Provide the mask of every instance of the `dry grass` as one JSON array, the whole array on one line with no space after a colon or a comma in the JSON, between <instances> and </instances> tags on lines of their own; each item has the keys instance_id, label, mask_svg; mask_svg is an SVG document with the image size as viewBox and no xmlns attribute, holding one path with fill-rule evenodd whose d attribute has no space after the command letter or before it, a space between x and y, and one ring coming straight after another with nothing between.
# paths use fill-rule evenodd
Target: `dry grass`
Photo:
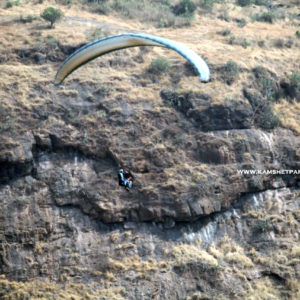
<instances>
[{"instance_id":1,"label":"dry grass","mask_svg":"<svg viewBox=\"0 0 300 300\"><path fill-rule=\"evenodd\" d=\"M110 239L112 243L116 243L119 239L120 237L120 233L118 232L112 232L109 237L110 237Z\"/></svg>"},{"instance_id":2,"label":"dry grass","mask_svg":"<svg viewBox=\"0 0 300 300\"><path fill-rule=\"evenodd\" d=\"M125 257L125 258L121 260L117 260L112 258L109 259L109 268L113 273L118 274L119 277L121 273L125 273L129 271L134 271L136 275L137 278L147 278L152 274L156 272L161 272L166 273L169 268L169 264L164 261L157 261L153 259L147 260L141 260L139 256L135 255L136 256L129 257Z\"/></svg>"},{"instance_id":3,"label":"dry grass","mask_svg":"<svg viewBox=\"0 0 300 300\"><path fill-rule=\"evenodd\" d=\"M182 244L172 248L171 254L174 258L173 265L176 267L185 268L186 266L193 265L202 264L210 268L213 268L218 266L218 262L212 255L205 251L200 249L195 245L186 244Z\"/></svg>"},{"instance_id":4,"label":"dry grass","mask_svg":"<svg viewBox=\"0 0 300 300\"><path fill-rule=\"evenodd\" d=\"M279 116L280 120L285 127L290 128L298 133L300 133L300 117L299 119L300 112L300 103L295 101L294 102L286 101L288 100L284 100L279 103L275 104L274 109L276 114Z\"/></svg>"},{"instance_id":5,"label":"dry grass","mask_svg":"<svg viewBox=\"0 0 300 300\"><path fill-rule=\"evenodd\" d=\"M241 246L237 245L235 241L232 240L227 237L225 237L221 242L219 247L220 248L216 249L213 247L209 250L216 255L218 255L219 258L223 258L226 262L235 264L239 267L244 269L253 267L254 265L251 259L245 254L244 250Z\"/></svg>"},{"instance_id":6,"label":"dry grass","mask_svg":"<svg viewBox=\"0 0 300 300\"><path fill-rule=\"evenodd\" d=\"M245 284L245 288L246 292L238 293L238 298L249 299L282 299L283 295L288 295L288 299L298 299L300 291L300 285L298 279L300 275L295 266L299 265L299 247L295 245L286 250L270 249L267 254L256 251L253 247L246 256L244 249L236 244L234 241L227 237L225 237L218 246L211 246L209 251L218 261L224 268L224 274L236 277L237 282L241 279L241 283ZM256 278L252 281L250 281L246 278L252 277L259 269L259 265L261 266L271 274L279 274L279 277L286 278L286 282L283 278L280 284L267 276L260 278Z\"/></svg>"},{"instance_id":7,"label":"dry grass","mask_svg":"<svg viewBox=\"0 0 300 300\"><path fill-rule=\"evenodd\" d=\"M218 65L224 64L233 57L236 57L236 63L249 69L259 64L263 64L267 68L278 74L282 74L282 65L285 65L285 73L295 69L298 56L298 52L293 49L277 49L270 47L263 49L252 47L244 49L234 45L227 45L227 37L219 36L217 32L223 29L225 24L234 36L245 36L250 40L256 40L257 35L262 40L273 40L279 37L278 32L282 38L289 38L293 25L282 26L282 23L269 24L253 23L249 22L245 28L238 28L234 22L226 22L210 16L202 15L196 17L195 23L191 28L163 29L146 28L132 20L126 22L127 31L134 30L146 31L150 33L161 35L181 41L207 58L209 63ZM146 70L152 59L161 56L183 64L184 59L171 51L160 49L154 49L144 57L144 63L136 65L125 70L99 67L93 63L74 72L66 82L66 87L71 79L79 80L84 83L86 77L91 82L98 84L104 80L116 86L121 86L125 91L130 90L130 97L132 101L140 97L150 99L156 106L159 98L158 93L162 86L169 85L168 75L157 84L150 83L149 87L132 87L132 83L126 79L133 74L143 75L140 70ZM104 23L113 28L117 26L121 29L123 25L117 17L97 15L84 10L77 4L70 6L59 5L53 1L43 1L45 3L33 6L29 2L7 10L1 10L0 15L38 14L47 6L54 5L64 11L66 16L71 16L95 20ZM86 41L86 32L96 26L92 24L72 21L65 19L53 30L46 29L40 30L42 36L53 35L65 44L81 43ZM222 102L225 95L234 94L239 96L241 80L229 87L218 81L213 81L205 85L199 83L198 77L186 78L182 77L180 83L181 87L188 90L201 90L211 95L214 102ZM2 44L6 47L15 47L24 40L24 35L31 45L34 39L29 34L32 29L25 25L19 26L22 31L19 35L12 31L1 40ZM245 8L237 7L229 2L226 6L230 12L230 19L237 18L241 16L249 17L251 8ZM32 76L38 80L42 77L49 80L53 80L55 69L41 70L37 67ZM2 81L5 86L20 75L16 74ZM225 9L223 5L217 4L214 10L215 16L220 10ZM27 87L24 88L22 98L28 100ZM118 84L115 80L116 76L122 80ZM134 56L135 52L129 52L129 56ZM111 58L101 58L105 62ZM111 97L118 96L114 93ZM32 71L32 65L28 68Z\"/></svg>"},{"instance_id":8,"label":"dry grass","mask_svg":"<svg viewBox=\"0 0 300 300\"><path fill-rule=\"evenodd\" d=\"M281 295L280 291L276 285L268 279L264 279L266 280L261 280L257 282L252 286L249 289L246 294L243 295L243 298L251 300L274 300L281 299Z\"/></svg>"},{"instance_id":9,"label":"dry grass","mask_svg":"<svg viewBox=\"0 0 300 300\"><path fill-rule=\"evenodd\" d=\"M53 299L53 297L60 300L99 299L112 299L117 300L126 299L124 289L121 287L101 288L97 288L94 284L89 285L70 283L63 285L51 283L47 281L29 281L25 283L7 280L4 275L1 275L0 280L0 293L1 299L6 300L36 299Z\"/></svg>"},{"instance_id":10,"label":"dry grass","mask_svg":"<svg viewBox=\"0 0 300 300\"><path fill-rule=\"evenodd\" d=\"M252 267L254 266L252 261L248 257L244 255L243 251L238 251L240 252L235 251L233 252L229 252L225 255L225 259L227 262L236 264L240 266L241 267Z\"/></svg>"}]
</instances>

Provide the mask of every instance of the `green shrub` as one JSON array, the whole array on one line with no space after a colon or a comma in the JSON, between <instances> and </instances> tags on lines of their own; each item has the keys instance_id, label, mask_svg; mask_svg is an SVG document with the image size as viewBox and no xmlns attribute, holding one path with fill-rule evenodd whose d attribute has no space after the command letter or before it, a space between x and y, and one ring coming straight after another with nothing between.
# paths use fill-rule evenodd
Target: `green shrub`
<instances>
[{"instance_id":1,"label":"green shrub","mask_svg":"<svg viewBox=\"0 0 300 300\"><path fill-rule=\"evenodd\" d=\"M59 9L56 9L52 7L49 7L45 9L41 15L41 17L45 20L50 22L50 28L53 28L55 23L60 20L63 16L63 12Z\"/></svg>"},{"instance_id":2,"label":"green shrub","mask_svg":"<svg viewBox=\"0 0 300 300\"><path fill-rule=\"evenodd\" d=\"M260 96L259 94L253 94L246 90L244 90L244 95L248 100L253 110L253 119L256 125L261 128L266 130L270 130L280 125L280 121L278 117L273 111L271 104Z\"/></svg>"},{"instance_id":3,"label":"green shrub","mask_svg":"<svg viewBox=\"0 0 300 300\"><path fill-rule=\"evenodd\" d=\"M267 77L268 77L269 73L268 73L267 69L261 66L258 66L253 68L253 72L256 78Z\"/></svg>"},{"instance_id":4,"label":"green shrub","mask_svg":"<svg viewBox=\"0 0 300 300\"><path fill-rule=\"evenodd\" d=\"M55 48L59 46L59 42L56 37L55 37L51 35L47 35L44 40L45 43L48 47Z\"/></svg>"},{"instance_id":5,"label":"green shrub","mask_svg":"<svg viewBox=\"0 0 300 300\"><path fill-rule=\"evenodd\" d=\"M292 38L290 38L285 41L285 45L287 48L291 48L294 44L294 42Z\"/></svg>"},{"instance_id":6,"label":"green shrub","mask_svg":"<svg viewBox=\"0 0 300 300\"><path fill-rule=\"evenodd\" d=\"M263 67L259 66L258 66L253 69L253 72L256 78L256 83L259 90L264 99L268 101L275 102L279 100L279 94L277 84L275 80L273 79L272 75L268 70Z\"/></svg>"},{"instance_id":7,"label":"green shrub","mask_svg":"<svg viewBox=\"0 0 300 300\"><path fill-rule=\"evenodd\" d=\"M245 38L242 40L241 46L244 48L246 48L251 45L251 42L249 41Z\"/></svg>"},{"instance_id":8,"label":"green shrub","mask_svg":"<svg viewBox=\"0 0 300 300\"><path fill-rule=\"evenodd\" d=\"M10 8L14 6L14 2L12 1L8 1L6 5L6 8Z\"/></svg>"},{"instance_id":9,"label":"green shrub","mask_svg":"<svg viewBox=\"0 0 300 300\"><path fill-rule=\"evenodd\" d=\"M274 112L271 106L266 105L266 106L261 108L261 112L257 113L257 116L255 117L255 121L258 126L263 129L268 130L274 129L280 125L280 121L278 117Z\"/></svg>"},{"instance_id":10,"label":"green shrub","mask_svg":"<svg viewBox=\"0 0 300 300\"><path fill-rule=\"evenodd\" d=\"M222 79L229 85L231 85L238 77L240 70L239 66L234 62L234 61L230 60L219 70L222 72Z\"/></svg>"},{"instance_id":11,"label":"green shrub","mask_svg":"<svg viewBox=\"0 0 300 300\"><path fill-rule=\"evenodd\" d=\"M28 16L27 14L26 21L28 22L32 22L39 19L39 17L40 16L36 15L29 14Z\"/></svg>"},{"instance_id":12,"label":"green shrub","mask_svg":"<svg viewBox=\"0 0 300 300\"><path fill-rule=\"evenodd\" d=\"M158 75L162 73L166 73L170 68L170 64L169 60L168 60L164 58L160 57L161 58L154 59L151 63L148 69L149 72Z\"/></svg>"},{"instance_id":13,"label":"green shrub","mask_svg":"<svg viewBox=\"0 0 300 300\"><path fill-rule=\"evenodd\" d=\"M258 46L262 48L266 47L265 46L265 41L263 40L261 40L257 42Z\"/></svg>"},{"instance_id":14,"label":"green shrub","mask_svg":"<svg viewBox=\"0 0 300 300\"><path fill-rule=\"evenodd\" d=\"M295 89L296 91L300 92L300 72L296 71L293 71L291 75L289 77L291 87Z\"/></svg>"},{"instance_id":15,"label":"green shrub","mask_svg":"<svg viewBox=\"0 0 300 300\"><path fill-rule=\"evenodd\" d=\"M281 38L279 38L274 41L274 46L278 48L283 48L285 45L285 41Z\"/></svg>"},{"instance_id":16,"label":"green shrub","mask_svg":"<svg viewBox=\"0 0 300 300\"><path fill-rule=\"evenodd\" d=\"M92 4L101 4L101 5L105 3L109 2L109 0L85 0L87 3Z\"/></svg>"},{"instance_id":17,"label":"green shrub","mask_svg":"<svg viewBox=\"0 0 300 300\"><path fill-rule=\"evenodd\" d=\"M296 33L295 33L297 38L300 38L300 30L297 30Z\"/></svg>"},{"instance_id":18,"label":"green shrub","mask_svg":"<svg viewBox=\"0 0 300 300\"><path fill-rule=\"evenodd\" d=\"M260 220L257 220L255 225L254 230L256 233L266 233L272 231L274 228L270 220L271 219L264 219Z\"/></svg>"},{"instance_id":19,"label":"green shrub","mask_svg":"<svg viewBox=\"0 0 300 300\"><path fill-rule=\"evenodd\" d=\"M238 5L243 7L248 6L252 4L252 0L237 0L236 2Z\"/></svg>"},{"instance_id":20,"label":"green shrub","mask_svg":"<svg viewBox=\"0 0 300 300\"><path fill-rule=\"evenodd\" d=\"M127 18L135 19L135 18L143 22L147 22L152 23L159 27L169 27L175 25L175 16L172 11L170 5L165 1L154 1L146 0L142 1L130 0L114 0L110 5L110 9Z\"/></svg>"},{"instance_id":21,"label":"green shrub","mask_svg":"<svg viewBox=\"0 0 300 300\"><path fill-rule=\"evenodd\" d=\"M238 19L236 20L238 27L243 28L245 26L246 26L247 23L245 19Z\"/></svg>"},{"instance_id":22,"label":"green shrub","mask_svg":"<svg viewBox=\"0 0 300 300\"><path fill-rule=\"evenodd\" d=\"M20 22L25 23L30 23L34 21L39 19L39 17L40 16L36 15L28 14L30 15L26 15L28 16L24 18L21 14L20 18Z\"/></svg>"},{"instance_id":23,"label":"green shrub","mask_svg":"<svg viewBox=\"0 0 300 300\"><path fill-rule=\"evenodd\" d=\"M228 9L223 9L225 10L221 11L220 15L218 15L218 19L223 20L227 22L231 21L230 20L229 11Z\"/></svg>"},{"instance_id":24,"label":"green shrub","mask_svg":"<svg viewBox=\"0 0 300 300\"><path fill-rule=\"evenodd\" d=\"M175 1L178 3L172 6L171 4L175 2L174 0L161 0L163 1L155 0L145 0L141 1L133 0L82 0L85 4L89 6L92 11L102 14L112 13L123 16L127 19L137 19L144 23L151 23L158 27L172 27L170 26L179 27L190 26L192 18L196 9L196 5L190 0ZM204 0L207 1L214 1L212 0Z\"/></svg>"},{"instance_id":25,"label":"green shrub","mask_svg":"<svg viewBox=\"0 0 300 300\"><path fill-rule=\"evenodd\" d=\"M65 1L61 4L66 5L70 5L74 3L74 0L63 0Z\"/></svg>"},{"instance_id":26,"label":"green shrub","mask_svg":"<svg viewBox=\"0 0 300 300\"><path fill-rule=\"evenodd\" d=\"M20 4L20 0L15 0L17 1L7 1L6 6L6 8L10 8L14 6L19 6Z\"/></svg>"},{"instance_id":27,"label":"green shrub","mask_svg":"<svg viewBox=\"0 0 300 300\"><path fill-rule=\"evenodd\" d=\"M88 0L88 3L92 5L91 6L94 12L97 13L106 15L110 13L112 4L108 1L110 0Z\"/></svg>"},{"instance_id":28,"label":"green shrub","mask_svg":"<svg viewBox=\"0 0 300 300\"><path fill-rule=\"evenodd\" d=\"M264 12L260 14L255 14L253 18L256 21L264 22L272 24L276 20L277 16L276 15L273 11L268 11L270 12Z\"/></svg>"},{"instance_id":29,"label":"green shrub","mask_svg":"<svg viewBox=\"0 0 300 300\"><path fill-rule=\"evenodd\" d=\"M179 15L187 17L189 17L193 16L196 9L196 5L190 0L180 0L180 2L174 6L173 5L173 10L174 14L178 16ZM208 0L203 0L206 1L210 1Z\"/></svg>"},{"instance_id":30,"label":"green shrub","mask_svg":"<svg viewBox=\"0 0 300 300\"><path fill-rule=\"evenodd\" d=\"M274 46L278 48L290 48L292 47L294 43L293 39L285 39L279 38L274 41Z\"/></svg>"},{"instance_id":31,"label":"green shrub","mask_svg":"<svg viewBox=\"0 0 300 300\"><path fill-rule=\"evenodd\" d=\"M262 77L262 78L257 79L260 90L262 95L269 101L276 101L278 98L276 85L276 81L275 83L274 80L267 78Z\"/></svg>"},{"instance_id":32,"label":"green shrub","mask_svg":"<svg viewBox=\"0 0 300 300\"><path fill-rule=\"evenodd\" d=\"M230 29L227 29L223 30L219 32L216 32L219 34L223 36L229 36L231 34L231 30Z\"/></svg>"},{"instance_id":33,"label":"green shrub","mask_svg":"<svg viewBox=\"0 0 300 300\"><path fill-rule=\"evenodd\" d=\"M227 62L225 66L225 70L230 77L232 77L236 78L238 75L240 71L240 69L238 65L238 64L231 60L227 61Z\"/></svg>"},{"instance_id":34,"label":"green shrub","mask_svg":"<svg viewBox=\"0 0 300 300\"><path fill-rule=\"evenodd\" d=\"M165 28L174 26L175 24L175 16L172 14L168 14L164 15L160 18L159 19L157 25L157 27L161 28Z\"/></svg>"},{"instance_id":35,"label":"green shrub","mask_svg":"<svg viewBox=\"0 0 300 300\"><path fill-rule=\"evenodd\" d=\"M234 45L239 45L243 47L244 48L246 48L252 44L245 38L243 37L236 37L233 35L231 35L229 40L229 44Z\"/></svg>"},{"instance_id":36,"label":"green shrub","mask_svg":"<svg viewBox=\"0 0 300 300\"><path fill-rule=\"evenodd\" d=\"M255 0L252 2L256 5L261 6L267 6L271 4L272 0Z\"/></svg>"},{"instance_id":37,"label":"green shrub","mask_svg":"<svg viewBox=\"0 0 300 300\"><path fill-rule=\"evenodd\" d=\"M96 91L97 92L95 92L97 96L104 97L108 96L110 92L110 87L107 85L103 85L105 84L101 85L100 85Z\"/></svg>"},{"instance_id":38,"label":"green shrub","mask_svg":"<svg viewBox=\"0 0 300 300\"><path fill-rule=\"evenodd\" d=\"M99 27L95 29L91 32L86 32L87 39L90 41L94 41L102 38L106 35L103 31L102 28Z\"/></svg>"},{"instance_id":39,"label":"green shrub","mask_svg":"<svg viewBox=\"0 0 300 300\"><path fill-rule=\"evenodd\" d=\"M204 9L204 10L211 11L212 11L214 4L217 1L215 0L199 0L198 2L200 7Z\"/></svg>"},{"instance_id":40,"label":"green shrub","mask_svg":"<svg viewBox=\"0 0 300 300\"><path fill-rule=\"evenodd\" d=\"M234 44L235 44L236 37L234 35L230 35L229 44L233 45Z\"/></svg>"}]
</instances>

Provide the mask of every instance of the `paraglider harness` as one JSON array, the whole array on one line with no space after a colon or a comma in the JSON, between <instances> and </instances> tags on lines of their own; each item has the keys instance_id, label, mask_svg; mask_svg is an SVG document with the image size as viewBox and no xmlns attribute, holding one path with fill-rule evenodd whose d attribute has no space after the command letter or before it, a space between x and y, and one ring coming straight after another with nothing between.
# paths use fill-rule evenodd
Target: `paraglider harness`
<instances>
[{"instance_id":1,"label":"paraglider harness","mask_svg":"<svg viewBox=\"0 0 300 300\"><path fill-rule=\"evenodd\" d=\"M131 187L132 189L133 177L130 171L125 171L124 173L123 169L120 169L118 174L119 184L120 186L124 186L128 192Z\"/></svg>"}]
</instances>

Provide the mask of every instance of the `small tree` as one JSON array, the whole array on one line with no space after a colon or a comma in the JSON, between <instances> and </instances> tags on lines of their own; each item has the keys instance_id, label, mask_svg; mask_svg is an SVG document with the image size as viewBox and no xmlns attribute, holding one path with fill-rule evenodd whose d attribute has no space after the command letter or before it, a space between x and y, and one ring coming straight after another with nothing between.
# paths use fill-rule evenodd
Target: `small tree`
<instances>
[{"instance_id":1,"label":"small tree","mask_svg":"<svg viewBox=\"0 0 300 300\"><path fill-rule=\"evenodd\" d=\"M196 9L197 8L195 4L190 0L180 0L180 2L176 5L173 7L173 11L175 15L180 15L186 17L191 17L193 16Z\"/></svg>"},{"instance_id":2,"label":"small tree","mask_svg":"<svg viewBox=\"0 0 300 300\"><path fill-rule=\"evenodd\" d=\"M41 15L42 18L50 22L50 28L53 28L55 23L63 17L63 13L60 9L56 9L52 7L49 7L45 9Z\"/></svg>"}]
</instances>

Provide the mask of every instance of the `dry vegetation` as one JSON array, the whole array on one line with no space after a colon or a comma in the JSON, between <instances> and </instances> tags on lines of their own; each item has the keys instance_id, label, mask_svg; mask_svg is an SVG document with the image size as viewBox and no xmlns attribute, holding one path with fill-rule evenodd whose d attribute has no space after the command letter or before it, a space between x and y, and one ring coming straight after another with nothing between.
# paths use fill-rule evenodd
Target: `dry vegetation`
<instances>
[{"instance_id":1,"label":"dry vegetation","mask_svg":"<svg viewBox=\"0 0 300 300\"><path fill-rule=\"evenodd\" d=\"M129 102L135 105L141 97L152 101L154 107L160 105L159 92L163 86L168 86L175 90L201 90L210 95L214 102L223 102L225 98L243 99L242 89L255 87L255 80L251 74L253 68L261 66L275 74L277 85L282 80L288 79L293 71L299 71L299 39L295 36L298 23L296 3L292 3L287 7L274 8L274 14L279 15L272 23L255 21L252 16L266 10L265 6L237 6L234 2L212 1L213 6L211 10L204 9L206 1L195 1L197 8L190 25L183 27L154 28L151 20L143 19L143 23L138 23L139 12L131 9L135 1L118 1L123 9L113 9L113 1L89 1L19 1L17 5L7 8L3 4L0 14L2 22L1 29L2 34L0 42L2 47L1 58L1 91L2 107L10 112L1 127L20 129L18 111L23 108L27 110L37 109L46 102L51 103L57 94L62 94L76 101L81 101L80 95L73 95L75 81L87 85L100 85L109 88L109 97L105 97L104 101L119 97L124 97L124 93L130 89ZM124 32L125 31L141 31L168 37L185 43L205 58L212 69L212 81L205 85L201 84L196 76L184 76L183 59L168 50L154 48L149 51L133 49L106 56L76 71L59 90L54 91L51 83L57 68L63 57L59 45L78 45L108 34ZM298 104L288 99L288 107L283 97L276 105L275 110L283 125L299 132ZM37 16L50 4L64 11L65 19L56 25L56 29L49 29L44 21ZM170 66L164 75L160 76L148 72L151 62L161 56ZM222 77L213 71L227 65L232 60L239 68L234 76L225 66ZM103 4L110 7L108 14L95 13L95 7ZM160 2L154 2L153 7L145 0L142 5L156 9ZM132 15L129 20L123 10L126 5ZM166 1L170 10L178 1ZM73 18L93 20L94 22L77 21ZM30 16L35 16L28 22L23 21ZM220 14L226 14L226 18L220 18ZM276 7L277 1L271 4ZM243 27L239 26L242 19ZM26 50L33 52L29 55Z\"/></svg>"},{"instance_id":2,"label":"dry vegetation","mask_svg":"<svg viewBox=\"0 0 300 300\"><path fill-rule=\"evenodd\" d=\"M119 300L126 299L124 292L124 288L120 287L111 287L100 289L92 285L88 286L83 284L69 283L64 284L66 285L61 285L46 281L38 281L26 282L26 283L10 281L1 275L0 282L0 293L1 299L5 300L26 299L55 299L76 300L83 299L87 300L96 299L106 299Z\"/></svg>"},{"instance_id":3,"label":"dry vegetation","mask_svg":"<svg viewBox=\"0 0 300 300\"><path fill-rule=\"evenodd\" d=\"M271 13L265 5L238 6L235 1L194 1L197 8L193 16L175 15L171 8L180 1L105 1L65 0L57 1L22 0L18 1L1 1L0 12L0 74L0 132L18 133L46 126L64 124L77 133L76 124L84 124L78 138L89 138L96 127L101 125L104 133L109 131L105 124L106 112L102 110L85 112L82 103L88 101L93 105L101 103L110 109L110 113L117 116L119 109L127 110L129 115L148 109L168 113L168 108L162 105L160 91L165 87L178 91L201 91L209 95L214 103L223 103L230 98L247 102L243 94L243 88L252 89L268 102L284 127L292 129L296 133L300 134L300 84L296 82L295 93L274 96L275 90L283 80L290 86L291 74L300 70L300 41L296 34L299 23L299 1L289 1L289 5L280 8L281 1L272 1L273 9ZM219 299L230 297L241 299L300 299L299 273L300 249L297 245L276 250L246 249L227 238L207 249L198 242L193 244L181 243L167 250L164 258L160 260L152 259L143 260L137 255L136 240L129 235L121 242L119 233L109 236L115 254L108 257L106 270L98 273L103 288L73 283L56 284L44 281L13 282L2 276L0 280L0 296L4 299L126 299L124 288L113 284L131 271L135 271L137 280L151 280L152 276L161 280L161 274L168 273L171 277L174 272L194 272L198 276L205 271L214 273L219 282L226 282L226 276L232 276L232 285L240 285L240 289L233 286L230 296L221 294ZM92 62L73 73L58 90L52 84L56 70L66 55L62 50L62 46L70 45L77 46L108 34L139 31L166 37L183 42L205 58L212 70L212 80L206 84L200 83L198 77L191 74L181 57L165 49L131 49L108 55ZM297 236L299 216L292 213L264 216L273 210L256 212L243 217L250 222L256 222L258 232L275 232L283 244L285 235ZM180 167L185 178L200 183L204 172L210 173L204 165L192 167L180 165L177 169L165 168L165 173L171 178L178 174L178 181L166 180L165 185L179 184L184 187L183 176L177 172ZM64 12L65 18L52 29L38 16L47 6L55 6ZM167 141L162 143L160 133L152 132L149 124L149 136L143 137L144 142L158 151L168 149ZM158 56L169 62L164 74L158 75L149 72L149 67ZM254 70L259 66L266 70L265 77L257 75ZM204 299L205 293L199 293L187 299ZM127 101L126 107L119 108L123 98ZM260 273L267 268L271 271L268 275ZM145 189L154 189L150 184ZM269 88L270 94L264 93Z\"/></svg>"}]
</instances>

